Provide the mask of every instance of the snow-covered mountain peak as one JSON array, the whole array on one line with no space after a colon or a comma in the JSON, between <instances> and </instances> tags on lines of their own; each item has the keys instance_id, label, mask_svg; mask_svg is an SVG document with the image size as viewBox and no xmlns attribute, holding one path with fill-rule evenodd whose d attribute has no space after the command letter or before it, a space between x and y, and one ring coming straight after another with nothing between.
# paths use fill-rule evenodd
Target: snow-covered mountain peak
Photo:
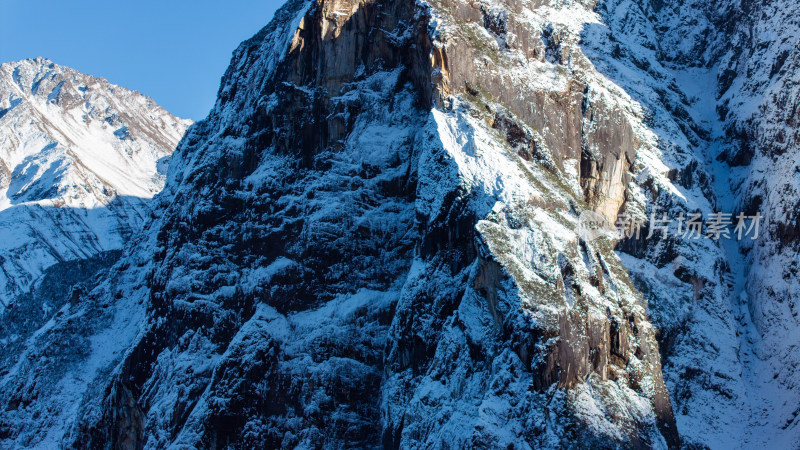
<instances>
[{"instance_id":1,"label":"snow-covered mountain peak","mask_svg":"<svg viewBox=\"0 0 800 450\"><path fill-rule=\"evenodd\" d=\"M56 263L90 257L102 252L121 248L128 235L140 226L148 212L147 201L163 188L168 158L192 121L174 117L148 97L42 58L0 64L0 238L0 251L3 255L0 274L0 299L9 304L15 295L27 291L31 284L47 268Z\"/></svg>"},{"instance_id":2,"label":"snow-covered mountain peak","mask_svg":"<svg viewBox=\"0 0 800 450\"><path fill-rule=\"evenodd\" d=\"M624 0L537 1L501 0L289 0L270 24L236 50L209 118L188 131L171 160L165 189L149 224L108 272L76 288L44 327L28 326L23 343L0 355L0 443L16 446L100 448L575 448L752 448L797 446L798 251L800 244L800 199L797 174L800 110L796 7L790 0L772 2ZM683 218L737 211L766 213L759 240L725 242L689 233ZM56 111L66 85L48 78L49 61L9 75L15 89L30 92L32 110ZM77 102L52 132L73 135L108 118ZM8 189L22 206L49 202L47 190L30 188L15 166L8 170ZM586 216L638 229L627 236L585 233ZM33 180L58 179L70 171L56 166L51 172L31 169ZM133 120L103 130L125 143ZM5 115L27 111L20 100L8 98ZM663 212L672 226L668 233L652 233Z\"/></svg>"},{"instance_id":3,"label":"snow-covered mountain peak","mask_svg":"<svg viewBox=\"0 0 800 450\"><path fill-rule=\"evenodd\" d=\"M145 95L111 84L106 79L89 76L41 58L0 65L0 157L8 173L6 198L0 200L3 209L15 204L50 200L55 206L94 207L104 205L118 196L152 197L163 185L164 158L169 155L191 122L174 117ZM154 163L162 160L160 170Z\"/></svg>"}]
</instances>

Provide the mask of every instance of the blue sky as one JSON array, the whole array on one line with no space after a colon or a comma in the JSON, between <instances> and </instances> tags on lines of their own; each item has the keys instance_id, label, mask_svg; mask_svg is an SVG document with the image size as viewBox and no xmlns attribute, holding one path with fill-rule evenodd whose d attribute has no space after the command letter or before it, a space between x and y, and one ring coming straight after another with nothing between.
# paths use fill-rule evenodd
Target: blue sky
<instances>
[{"instance_id":1,"label":"blue sky","mask_svg":"<svg viewBox=\"0 0 800 450\"><path fill-rule=\"evenodd\" d=\"M147 0L129 1L107 0L0 0L0 63L41 56L91 75L105 77L111 82L149 95L173 114L197 120L204 118L214 103L220 79L228 65L232 52L240 42L250 37L267 24L284 0L233 0L224 2L204 0Z\"/></svg>"}]
</instances>

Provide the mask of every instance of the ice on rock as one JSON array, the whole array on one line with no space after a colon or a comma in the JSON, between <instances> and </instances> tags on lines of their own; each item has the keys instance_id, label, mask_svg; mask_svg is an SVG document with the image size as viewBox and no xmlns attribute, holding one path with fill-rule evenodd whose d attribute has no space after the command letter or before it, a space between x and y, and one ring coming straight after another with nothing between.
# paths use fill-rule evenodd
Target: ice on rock
<instances>
[{"instance_id":1,"label":"ice on rock","mask_svg":"<svg viewBox=\"0 0 800 450\"><path fill-rule=\"evenodd\" d=\"M0 378L0 439L12 446L247 447L525 448L602 447L676 448L681 447L746 448L797 443L795 373L798 223L796 46L798 9L790 0L769 3L677 1L521 2L514 0L381 0L363 3L290 0L267 27L237 48L210 116L189 130L171 161L154 217L126 248L118 263L96 282L73 291L72 300L36 331ZM614 224L621 215L646 222L652 215L753 211L770 214L758 241L728 242L647 234L622 239L617 233L582 233L581 218L590 213ZM0 124L21 105L12 95L0 105ZM32 159L23 173L45 174L47 165ZM47 195L27 183L20 196ZM121 142L116 121L106 135ZM46 73L34 78L39 90L48 80ZM21 71L9 79L28 86Z\"/></svg>"}]
</instances>

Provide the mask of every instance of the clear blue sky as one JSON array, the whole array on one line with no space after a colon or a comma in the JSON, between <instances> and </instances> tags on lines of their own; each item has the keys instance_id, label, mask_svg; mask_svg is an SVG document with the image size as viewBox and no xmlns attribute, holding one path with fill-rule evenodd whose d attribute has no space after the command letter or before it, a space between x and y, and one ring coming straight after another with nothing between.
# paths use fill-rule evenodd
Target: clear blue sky
<instances>
[{"instance_id":1,"label":"clear blue sky","mask_svg":"<svg viewBox=\"0 0 800 450\"><path fill-rule=\"evenodd\" d=\"M232 52L240 42L250 37L267 24L284 0L232 0L228 1L192 0L0 0L0 63L41 56L91 75L105 77L111 82L149 95L173 114L196 120L204 118L214 103L220 79L228 65Z\"/></svg>"}]
</instances>

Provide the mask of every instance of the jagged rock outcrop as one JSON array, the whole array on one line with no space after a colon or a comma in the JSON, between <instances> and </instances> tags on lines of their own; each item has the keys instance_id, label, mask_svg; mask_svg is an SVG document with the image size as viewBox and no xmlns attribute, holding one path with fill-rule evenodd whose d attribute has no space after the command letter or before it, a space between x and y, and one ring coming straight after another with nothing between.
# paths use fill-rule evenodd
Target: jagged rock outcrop
<instances>
[{"instance_id":1,"label":"jagged rock outcrop","mask_svg":"<svg viewBox=\"0 0 800 450\"><path fill-rule=\"evenodd\" d=\"M792 442L791 416L781 432L778 423L790 405L753 417L758 402L767 398L763 380L757 398L749 397L755 371L791 353L791 343L767 349L754 344L749 313L760 311L759 330L780 326L777 316L756 309L779 296L754 304L759 264L776 264L793 256L789 228L777 225L745 259L736 244L648 233L623 239L611 231L582 232L586 213L613 223L622 215L647 222L653 214L708 213L740 203L751 209L765 183L753 177L742 200L728 192L728 168L767 158L766 141L754 140L753 126L768 118L752 117L723 92L754 85L753 97L770 87L733 68L723 44L754 21L726 2L576 2L345 0L291 1L266 28L237 48L210 116L189 131L173 158L154 220L98 284L73 290L71 306L33 338L17 364L0 380L0 437L10 444L129 448L198 447L269 447L504 448L746 446L765 442L767 429L782 442ZM771 74L791 83L791 51ZM749 272L750 308L743 308L742 284L731 281ZM791 395L791 369L780 369L779 387ZM784 129L784 154L794 154ZM797 17L790 4L780 14ZM745 60L762 50L756 42Z\"/></svg>"},{"instance_id":2,"label":"jagged rock outcrop","mask_svg":"<svg viewBox=\"0 0 800 450\"><path fill-rule=\"evenodd\" d=\"M104 388L74 412L75 429L63 437L81 446L252 445L433 445L505 444L552 445L578 438L621 445L678 445L678 435L661 373L655 332L608 239L588 243L573 232L581 210L593 207L612 218L621 204L623 176L637 145L623 104L596 93L590 64L575 46L540 41L542 32L576 40L545 15L525 24L487 4L423 5L408 1L326 2L290 2L267 28L239 48L221 86L218 102L210 117L190 131L178 150L161 203L164 211L130 258L153 261L142 268L123 263L111 273L126 272L131 279L146 278L146 318L122 359L104 358L111 372L89 383ZM85 295L78 310L105 303L114 289L125 298L127 287L109 280ZM32 401L13 379L3 386L19 404ZM24 428L13 439L36 443L36 427ZM548 60L548 45L563 48L561 60ZM515 4L505 6L530 15L536 12Z\"/></svg>"}]
</instances>

